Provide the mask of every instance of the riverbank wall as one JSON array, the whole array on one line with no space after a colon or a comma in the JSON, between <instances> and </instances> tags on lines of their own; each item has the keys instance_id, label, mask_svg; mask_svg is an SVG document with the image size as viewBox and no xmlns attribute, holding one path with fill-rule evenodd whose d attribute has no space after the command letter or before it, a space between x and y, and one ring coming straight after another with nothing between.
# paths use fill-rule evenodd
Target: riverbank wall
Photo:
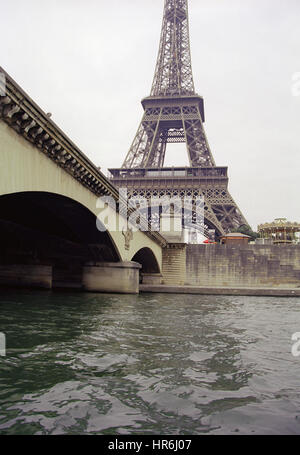
<instances>
[{"instance_id":1,"label":"riverbank wall","mask_svg":"<svg viewBox=\"0 0 300 455\"><path fill-rule=\"evenodd\" d=\"M182 286L158 285L146 285L140 284L140 293L152 293L175 294L207 295L225 295L247 296L292 297L300 297L300 288L287 288L272 287L274 288L256 287L249 288L243 287L220 287L190 286L186 285Z\"/></svg>"},{"instance_id":2,"label":"riverbank wall","mask_svg":"<svg viewBox=\"0 0 300 455\"><path fill-rule=\"evenodd\" d=\"M170 244L164 251L162 276L163 275L162 285L171 286L186 286L212 288L218 287L225 288L281 288L300 289L300 245L259 245L233 246L216 244L200 245L178 243L174 245Z\"/></svg>"},{"instance_id":3,"label":"riverbank wall","mask_svg":"<svg viewBox=\"0 0 300 455\"><path fill-rule=\"evenodd\" d=\"M242 245L234 246L216 244L198 245L179 243L170 243L163 249L162 270L150 272L141 269L141 265L135 262L87 264L82 268L66 270L59 270L46 265L0 265L0 286L54 289L74 289L81 291L120 293L156 292L175 293L229 295L243 295L300 296L300 245Z\"/></svg>"}]
</instances>

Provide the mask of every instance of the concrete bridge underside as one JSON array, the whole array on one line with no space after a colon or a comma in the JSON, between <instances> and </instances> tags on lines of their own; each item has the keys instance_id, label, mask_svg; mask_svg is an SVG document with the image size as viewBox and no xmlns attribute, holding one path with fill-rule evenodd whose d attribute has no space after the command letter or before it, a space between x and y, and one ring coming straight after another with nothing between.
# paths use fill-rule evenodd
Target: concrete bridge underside
<instances>
[{"instance_id":1,"label":"concrete bridge underside","mask_svg":"<svg viewBox=\"0 0 300 455\"><path fill-rule=\"evenodd\" d=\"M40 150L15 131L4 121L0 120L0 160L1 168L0 193L0 284L28 284L46 287L62 287L83 288L89 290L113 292L138 292L137 279L147 281L147 277L159 278L162 266L162 246L148 235L140 231L134 232L132 241L127 246L121 228L126 228L126 219L108 207L107 214L115 218L121 230L101 232L96 228L96 221L100 211L97 207L98 196L81 184Z\"/></svg>"}]
</instances>

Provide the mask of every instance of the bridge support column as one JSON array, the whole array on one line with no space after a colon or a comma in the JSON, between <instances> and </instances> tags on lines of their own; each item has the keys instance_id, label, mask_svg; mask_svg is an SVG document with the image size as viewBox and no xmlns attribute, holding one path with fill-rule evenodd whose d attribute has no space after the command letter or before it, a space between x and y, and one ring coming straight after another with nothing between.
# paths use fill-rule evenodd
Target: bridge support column
<instances>
[{"instance_id":1,"label":"bridge support column","mask_svg":"<svg viewBox=\"0 0 300 455\"><path fill-rule=\"evenodd\" d=\"M169 243L166 248L163 249L163 263L162 267L163 279L163 284L170 285L184 285L186 280L186 243Z\"/></svg>"},{"instance_id":2,"label":"bridge support column","mask_svg":"<svg viewBox=\"0 0 300 455\"><path fill-rule=\"evenodd\" d=\"M109 293L114 293L135 294L139 293L139 272L141 265L135 262L120 262L116 263L88 263L83 268L83 289L87 291Z\"/></svg>"},{"instance_id":3,"label":"bridge support column","mask_svg":"<svg viewBox=\"0 0 300 455\"><path fill-rule=\"evenodd\" d=\"M52 266L42 265L28 265L10 264L5 265L0 265L0 286L37 288L52 289Z\"/></svg>"}]
</instances>

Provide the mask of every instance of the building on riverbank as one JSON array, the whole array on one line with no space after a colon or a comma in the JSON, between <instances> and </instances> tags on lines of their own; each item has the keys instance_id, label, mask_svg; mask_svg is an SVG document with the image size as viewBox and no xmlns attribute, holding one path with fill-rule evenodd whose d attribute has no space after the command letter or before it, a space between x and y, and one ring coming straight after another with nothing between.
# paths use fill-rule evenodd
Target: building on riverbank
<instances>
[{"instance_id":1,"label":"building on riverbank","mask_svg":"<svg viewBox=\"0 0 300 455\"><path fill-rule=\"evenodd\" d=\"M260 224L257 228L261 238L271 240L273 244L287 244L298 243L298 239L296 233L300 232L300 223L294 222L290 222L285 218L276 218L273 222L269 223Z\"/></svg>"},{"instance_id":2,"label":"building on riverbank","mask_svg":"<svg viewBox=\"0 0 300 455\"><path fill-rule=\"evenodd\" d=\"M251 238L251 237L242 233L236 232L235 233L231 233L227 234L222 237L220 242L221 244L232 245L247 245L249 242Z\"/></svg>"}]
</instances>

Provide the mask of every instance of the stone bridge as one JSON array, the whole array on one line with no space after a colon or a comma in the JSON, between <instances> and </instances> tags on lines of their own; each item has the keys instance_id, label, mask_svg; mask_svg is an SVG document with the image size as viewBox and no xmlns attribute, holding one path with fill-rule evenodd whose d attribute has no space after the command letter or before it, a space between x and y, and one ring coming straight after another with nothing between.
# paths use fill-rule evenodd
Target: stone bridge
<instances>
[{"instance_id":1,"label":"stone bridge","mask_svg":"<svg viewBox=\"0 0 300 455\"><path fill-rule=\"evenodd\" d=\"M0 251L0 284L44 287L49 288L61 287L80 288L92 291L123 292L138 292L138 281L159 282L162 270L162 249L167 246L166 240L157 232L137 230L131 234L127 229L127 214L121 211L118 191L101 172L77 147L13 80L1 67L0 72L5 75L5 91L0 98ZM99 199L102 195L108 197L116 203L104 206L106 215L116 221L117 229L104 230L99 218Z\"/></svg>"}]
</instances>

